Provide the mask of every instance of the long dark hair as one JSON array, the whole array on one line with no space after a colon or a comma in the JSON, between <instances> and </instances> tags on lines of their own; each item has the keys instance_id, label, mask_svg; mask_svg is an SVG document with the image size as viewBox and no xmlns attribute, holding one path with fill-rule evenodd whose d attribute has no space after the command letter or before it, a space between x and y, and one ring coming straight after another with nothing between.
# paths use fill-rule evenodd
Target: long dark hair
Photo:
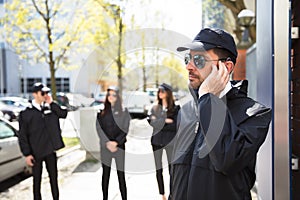
<instances>
[{"instance_id":1,"label":"long dark hair","mask_svg":"<svg viewBox=\"0 0 300 200\"><path fill-rule=\"evenodd\" d=\"M112 107L110 102L108 101L109 91L114 91L116 93L116 97L117 99L115 103L114 108L117 111L122 111L122 104L120 96L118 91L110 89L108 89L107 92L105 99L104 106L104 108L102 112L101 111L101 115L105 115L106 113L111 112Z\"/></svg>"},{"instance_id":2,"label":"long dark hair","mask_svg":"<svg viewBox=\"0 0 300 200\"><path fill-rule=\"evenodd\" d=\"M172 113L175 107L175 102L173 94L174 93L170 90L165 88L164 90L167 94L167 114L171 113L171 111ZM159 105L160 105L162 109L163 104L162 106L162 99L159 98L159 93L161 89L159 89L157 93L158 106Z\"/></svg>"}]
</instances>

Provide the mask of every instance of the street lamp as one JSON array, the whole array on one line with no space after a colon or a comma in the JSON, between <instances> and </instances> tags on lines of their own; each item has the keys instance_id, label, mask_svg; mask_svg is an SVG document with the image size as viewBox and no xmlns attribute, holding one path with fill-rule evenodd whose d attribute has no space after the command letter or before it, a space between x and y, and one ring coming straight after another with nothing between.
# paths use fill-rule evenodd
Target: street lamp
<instances>
[{"instance_id":1,"label":"street lamp","mask_svg":"<svg viewBox=\"0 0 300 200\"><path fill-rule=\"evenodd\" d=\"M248 9L243 9L238 15L238 23L242 26L249 26L253 23L255 16L254 12Z\"/></svg>"},{"instance_id":2,"label":"street lamp","mask_svg":"<svg viewBox=\"0 0 300 200\"><path fill-rule=\"evenodd\" d=\"M248 9L243 9L238 15L238 22L240 26L244 27L243 35L242 38L241 45L247 46L251 45L252 41L250 36L249 33L249 29L254 23L255 25L255 16L254 12Z\"/></svg>"}]
</instances>

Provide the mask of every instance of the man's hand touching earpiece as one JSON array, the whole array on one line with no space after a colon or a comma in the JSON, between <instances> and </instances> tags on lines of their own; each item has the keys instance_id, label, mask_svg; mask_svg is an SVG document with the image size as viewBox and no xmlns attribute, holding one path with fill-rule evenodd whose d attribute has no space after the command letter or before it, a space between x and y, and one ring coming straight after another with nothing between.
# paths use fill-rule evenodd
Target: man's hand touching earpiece
<instances>
[{"instance_id":1,"label":"man's hand touching earpiece","mask_svg":"<svg viewBox=\"0 0 300 200\"><path fill-rule=\"evenodd\" d=\"M54 101L53 100L52 96L47 94L45 97L45 102L49 104L50 104Z\"/></svg>"},{"instance_id":2,"label":"man's hand touching earpiece","mask_svg":"<svg viewBox=\"0 0 300 200\"><path fill-rule=\"evenodd\" d=\"M229 73L224 63L220 61L218 61L219 70L216 65L212 65L212 69L211 72L205 80L204 80L199 89L199 97L200 97L205 94L210 93L215 95L218 96L224 89L229 80Z\"/></svg>"}]
</instances>

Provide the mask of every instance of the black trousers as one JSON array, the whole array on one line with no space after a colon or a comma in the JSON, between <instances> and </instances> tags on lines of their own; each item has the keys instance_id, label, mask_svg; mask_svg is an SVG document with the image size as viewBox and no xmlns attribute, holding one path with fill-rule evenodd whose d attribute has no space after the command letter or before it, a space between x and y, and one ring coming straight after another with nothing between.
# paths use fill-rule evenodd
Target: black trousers
<instances>
[{"instance_id":1,"label":"black trousers","mask_svg":"<svg viewBox=\"0 0 300 200\"><path fill-rule=\"evenodd\" d=\"M118 180L119 182L119 188L121 193L122 199L123 200L127 200L127 189L126 185L124 168L125 162L125 150L120 148L119 148L117 152L113 153L111 153L108 149L104 148L101 148L101 159L103 172L102 175L102 184L103 200L108 200L108 194L109 180L110 176L112 159L114 158L116 163Z\"/></svg>"},{"instance_id":2,"label":"black trousers","mask_svg":"<svg viewBox=\"0 0 300 200\"><path fill-rule=\"evenodd\" d=\"M170 163L171 163L172 156L173 146L169 145L165 146L161 146L153 145L152 143L152 148L153 150L155 163L156 169L156 176L160 194L163 195L165 194L164 185L163 173L162 158L163 150L165 149L167 157L168 162L169 174L170 174L171 167ZM171 175L170 177L170 192L171 190Z\"/></svg>"},{"instance_id":3,"label":"black trousers","mask_svg":"<svg viewBox=\"0 0 300 200\"><path fill-rule=\"evenodd\" d=\"M35 162L33 168L32 166L33 180L33 188L34 200L40 200L42 199L41 194L41 182L43 166L43 161L45 161L47 171L49 175L51 189L52 195L54 200L59 200L59 193L57 177L58 177L57 166L57 157L55 152L44 157L39 159L35 159Z\"/></svg>"}]
</instances>

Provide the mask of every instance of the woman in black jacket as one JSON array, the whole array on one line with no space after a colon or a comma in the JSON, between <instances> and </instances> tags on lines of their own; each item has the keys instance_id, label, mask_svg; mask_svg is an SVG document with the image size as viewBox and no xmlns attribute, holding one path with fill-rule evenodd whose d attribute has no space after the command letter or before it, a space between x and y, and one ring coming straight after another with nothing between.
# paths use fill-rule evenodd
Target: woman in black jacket
<instances>
[{"instance_id":1,"label":"woman in black jacket","mask_svg":"<svg viewBox=\"0 0 300 200\"><path fill-rule=\"evenodd\" d=\"M121 100L120 98L118 89L115 87L108 87L107 93L104 105L104 109L98 113L96 127L98 135L100 139L100 149L101 159L103 171L102 178L102 182L103 200L108 200L108 189L112 158L115 158L116 165L119 184L122 200L127 200L127 190L126 186L124 169L125 159L125 148L126 136L128 132L130 116L126 109L125 112L122 108Z\"/></svg>"},{"instance_id":2,"label":"woman in black jacket","mask_svg":"<svg viewBox=\"0 0 300 200\"><path fill-rule=\"evenodd\" d=\"M173 147L173 143L172 141L176 134L176 127L177 115L180 108L177 106L175 104L171 86L165 83L164 83L159 86L157 97L157 104L152 107L149 118L150 124L153 128L153 134L151 138L151 143L154 154L156 170L156 176L159 188L159 192L162 196L162 200L166 200L164 188L163 172L162 161L162 155L164 148L166 152L169 165L169 174L170 172L170 164L172 156ZM170 181L171 183L171 176Z\"/></svg>"}]
</instances>

